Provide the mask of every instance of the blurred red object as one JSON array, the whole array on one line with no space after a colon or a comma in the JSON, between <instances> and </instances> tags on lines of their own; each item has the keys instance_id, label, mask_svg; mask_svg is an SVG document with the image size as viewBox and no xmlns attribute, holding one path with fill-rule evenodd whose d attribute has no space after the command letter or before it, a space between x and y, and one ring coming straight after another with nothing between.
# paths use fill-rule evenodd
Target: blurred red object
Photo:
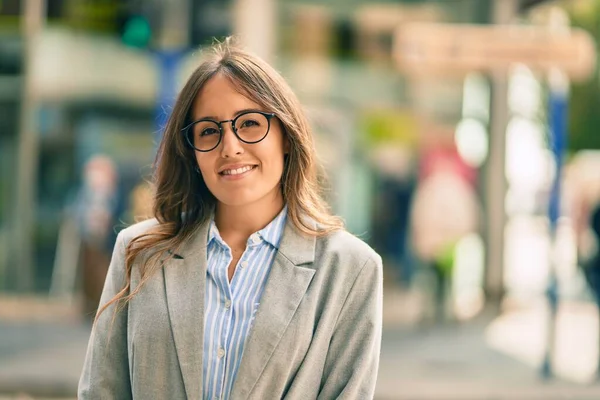
<instances>
[{"instance_id":1,"label":"blurred red object","mask_svg":"<svg viewBox=\"0 0 600 400\"><path fill-rule=\"evenodd\" d=\"M424 149L421 155L418 173L419 181L423 181L432 175L437 172L453 172L463 179L471 185L475 186L477 181L477 170L465 163L454 146L448 147L437 146Z\"/></svg>"}]
</instances>

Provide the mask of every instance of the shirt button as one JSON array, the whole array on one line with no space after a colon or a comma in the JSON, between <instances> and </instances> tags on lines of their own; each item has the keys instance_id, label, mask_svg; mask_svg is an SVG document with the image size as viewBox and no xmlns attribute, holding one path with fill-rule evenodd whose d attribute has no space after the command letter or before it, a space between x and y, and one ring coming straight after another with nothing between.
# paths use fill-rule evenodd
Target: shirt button
<instances>
[{"instance_id":1,"label":"shirt button","mask_svg":"<svg viewBox=\"0 0 600 400\"><path fill-rule=\"evenodd\" d=\"M222 348L220 348L217 353L218 358L220 358L224 357L225 353L225 350Z\"/></svg>"},{"instance_id":2,"label":"shirt button","mask_svg":"<svg viewBox=\"0 0 600 400\"><path fill-rule=\"evenodd\" d=\"M248 266L248 262L246 261L242 261L241 266L242 268L246 268Z\"/></svg>"},{"instance_id":3,"label":"shirt button","mask_svg":"<svg viewBox=\"0 0 600 400\"><path fill-rule=\"evenodd\" d=\"M260 239L257 234L253 234L252 237L252 241L254 244L258 244L260 241Z\"/></svg>"},{"instance_id":4,"label":"shirt button","mask_svg":"<svg viewBox=\"0 0 600 400\"><path fill-rule=\"evenodd\" d=\"M228 299L225 303L225 307L228 311L230 309L231 305L231 301L229 300Z\"/></svg>"}]
</instances>

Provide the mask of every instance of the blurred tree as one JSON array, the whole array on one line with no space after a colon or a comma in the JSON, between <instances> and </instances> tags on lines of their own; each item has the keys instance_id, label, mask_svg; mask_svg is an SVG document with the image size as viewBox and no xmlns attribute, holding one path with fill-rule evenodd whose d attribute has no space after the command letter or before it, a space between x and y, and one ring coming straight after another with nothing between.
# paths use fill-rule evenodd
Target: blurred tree
<instances>
[{"instance_id":1,"label":"blurred tree","mask_svg":"<svg viewBox=\"0 0 600 400\"><path fill-rule=\"evenodd\" d=\"M600 137L597 133L597 128L600 124L600 84L599 73L595 73L587 82L573 83L571 90L569 125L569 150L573 152L583 149L600 149ZM600 0L584 0L582 1L569 1L563 2L563 6L570 16L573 26L585 29L595 38L597 44L600 40Z\"/></svg>"},{"instance_id":2,"label":"blurred tree","mask_svg":"<svg viewBox=\"0 0 600 400\"><path fill-rule=\"evenodd\" d=\"M113 34L116 30L117 15L120 4L118 0L55 0L50 2L50 9L60 14L59 17L63 23L73 29L88 32L104 34Z\"/></svg>"},{"instance_id":3,"label":"blurred tree","mask_svg":"<svg viewBox=\"0 0 600 400\"><path fill-rule=\"evenodd\" d=\"M2 31L2 33L11 32L18 32L21 10L21 5L19 0L0 0L0 28Z\"/></svg>"}]
</instances>

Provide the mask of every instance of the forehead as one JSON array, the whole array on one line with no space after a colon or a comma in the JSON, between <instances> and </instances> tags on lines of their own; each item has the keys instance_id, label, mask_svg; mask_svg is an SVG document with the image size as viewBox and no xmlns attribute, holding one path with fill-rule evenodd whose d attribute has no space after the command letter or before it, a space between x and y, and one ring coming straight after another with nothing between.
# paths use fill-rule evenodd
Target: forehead
<instances>
[{"instance_id":1,"label":"forehead","mask_svg":"<svg viewBox=\"0 0 600 400\"><path fill-rule=\"evenodd\" d=\"M220 119L227 119L232 118L237 111L245 109L254 109L261 110L264 108L244 94L238 84L222 74L217 74L206 82L202 88L198 91L192 107L192 114L195 119L207 117L214 117Z\"/></svg>"}]
</instances>

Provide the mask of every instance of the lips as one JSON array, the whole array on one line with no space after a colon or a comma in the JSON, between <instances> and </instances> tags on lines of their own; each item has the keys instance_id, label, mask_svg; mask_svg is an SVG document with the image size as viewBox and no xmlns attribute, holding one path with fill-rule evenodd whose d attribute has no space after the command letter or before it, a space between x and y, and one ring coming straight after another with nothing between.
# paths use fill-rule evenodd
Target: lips
<instances>
[{"instance_id":1,"label":"lips","mask_svg":"<svg viewBox=\"0 0 600 400\"><path fill-rule=\"evenodd\" d=\"M252 170L253 169L257 167L256 165L244 165L242 166L235 166L225 167L220 171L219 172L220 175L239 175Z\"/></svg>"}]
</instances>

